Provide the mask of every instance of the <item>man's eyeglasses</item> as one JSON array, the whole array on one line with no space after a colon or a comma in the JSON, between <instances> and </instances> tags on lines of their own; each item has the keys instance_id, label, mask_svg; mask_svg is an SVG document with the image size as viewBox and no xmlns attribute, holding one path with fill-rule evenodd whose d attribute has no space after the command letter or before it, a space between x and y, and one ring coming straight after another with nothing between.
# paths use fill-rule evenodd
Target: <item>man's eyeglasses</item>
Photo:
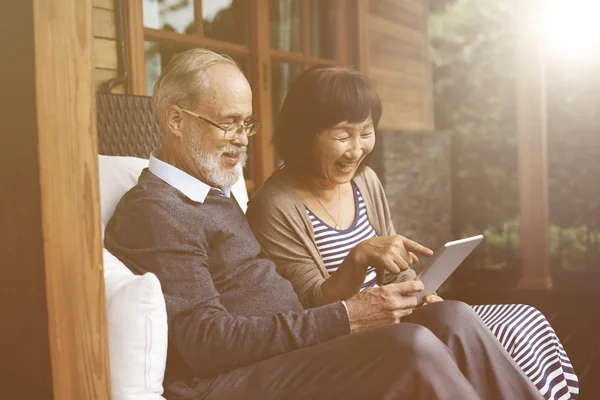
<instances>
[{"instance_id":1,"label":"man's eyeglasses","mask_svg":"<svg viewBox=\"0 0 600 400\"><path fill-rule=\"evenodd\" d=\"M240 125L234 125L234 124L226 126L218 124L210 120L188 110L181 108L182 111L213 126L220 129L224 131L224 139L229 140L236 140L245 130L248 137L255 135L258 131L261 125L260 122L251 119L246 121Z\"/></svg>"}]
</instances>

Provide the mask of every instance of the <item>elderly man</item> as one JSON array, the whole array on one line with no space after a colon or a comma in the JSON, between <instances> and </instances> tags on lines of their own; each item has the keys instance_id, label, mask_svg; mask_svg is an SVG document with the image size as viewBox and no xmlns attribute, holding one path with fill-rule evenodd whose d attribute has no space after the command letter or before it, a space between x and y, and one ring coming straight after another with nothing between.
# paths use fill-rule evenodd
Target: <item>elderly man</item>
<instances>
[{"instance_id":1,"label":"elderly man","mask_svg":"<svg viewBox=\"0 0 600 400\"><path fill-rule=\"evenodd\" d=\"M154 88L154 105L163 131L162 148L150 158L149 169L143 171L136 186L122 198L106 230L105 245L135 273L154 272L162 283L169 320L169 353L165 382L166 394L169 399L360 399L538 399L539 393L470 308L461 303L448 301L414 309L416 299L408 294L422 289L421 282L409 281L362 292L349 300L305 310L288 282L277 274L273 263L264 257L243 213L229 190L241 173L249 137L256 133L259 125L252 117L252 92L247 80L232 59L198 48L175 56L163 71ZM387 252L406 258L409 251L428 253L426 248L405 239Z\"/></svg>"}]
</instances>

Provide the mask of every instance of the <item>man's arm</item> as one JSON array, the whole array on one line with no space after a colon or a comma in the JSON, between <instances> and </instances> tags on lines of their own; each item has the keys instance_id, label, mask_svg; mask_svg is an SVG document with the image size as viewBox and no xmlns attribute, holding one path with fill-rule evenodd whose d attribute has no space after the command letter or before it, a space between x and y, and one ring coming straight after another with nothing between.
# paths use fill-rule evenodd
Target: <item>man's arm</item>
<instances>
[{"instance_id":1,"label":"man's arm","mask_svg":"<svg viewBox=\"0 0 600 400\"><path fill-rule=\"evenodd\" d=\"M215 299L197 307L194 311L175 317L172 321L172 342L186 362L199 377L208 377L281 354L327 341L349 333L348 320L344 306L339 302L326 306L297 313L281 313L266 317L246 317L230 315Z\"/></svg>"},{"instance_id":2,"label":"man's arm","mask_svg":"<svg viewBox=\"0 0 600 400\"><path fill-rule=\"evenodd\" d=\"M136 273L153 272L159 278L166 301L170 327L170 342L198 377L211 377L235 368L298 349L324 342L349 333L350 329L347 313L342 303L338 302L322 307L301 312L285 312L267 316L247 317L230 314L221 303L209 270L206 239L186 232L183 222L169 209L159 204L141 204L137 202L122 210L118 209L106 230L106 247Z\"/></svg>"}]
</instances>

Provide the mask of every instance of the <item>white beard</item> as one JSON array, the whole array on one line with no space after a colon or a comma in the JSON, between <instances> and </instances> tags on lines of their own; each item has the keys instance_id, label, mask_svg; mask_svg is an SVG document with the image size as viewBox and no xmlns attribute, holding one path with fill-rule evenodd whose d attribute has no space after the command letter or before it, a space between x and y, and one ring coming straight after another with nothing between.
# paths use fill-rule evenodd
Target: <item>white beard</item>
<instances>
[{"instance_id":1,"label":"white beard","mask_svg":"<svg viewBox=\"0 0 600 400\"><path fill-rule=\"evenodd\" d=\"M241 147L229 145L222 148L216 153L206 153L200 150L193 155L194 160L199 171L201 171L209 182L206 183L221 189L230 187L242 176L243 168L246 164L247 158L247 154L246 147ZM221 165L222 157L225 153L239 154L239 160L234 169L229 171L223 170ZM193 141L193 145L195 149L202 149L201 142L199 135L195 135Z\"/></svg>"}]
</instances>

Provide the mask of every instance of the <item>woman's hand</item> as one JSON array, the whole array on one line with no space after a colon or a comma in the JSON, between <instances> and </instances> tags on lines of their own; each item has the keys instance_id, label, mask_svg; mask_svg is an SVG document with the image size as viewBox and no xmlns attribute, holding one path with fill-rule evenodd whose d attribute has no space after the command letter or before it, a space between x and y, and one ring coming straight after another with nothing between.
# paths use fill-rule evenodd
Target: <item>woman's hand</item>
<instances>
[{"instance_id":1,"label":"woman's hand","mask_svg":"<svg viewBox=\"0 0 600 400\"><path fill-rule=\"evenodd\" d=\"M322 283L321 289L323 294L328 301L346 300L358 293L363 285L369 265L378 270L378 275L386 271L396 275L407 269L419 259L414 253L430 256L434 253L429 249L415 242L400 235L377 237L363 241L354 247L345 259L339 266L337 271Z\"/></svg>"},{"instance_id":2,"label":"woman's hand","mask_svg":"<svg viewBox=\"0 0 600 400\"><path fill-rule=\"evenodd\" d=\"M388 271L393 274L397 274L407 269L414 263L419 260L415 253L427 256L433 255L433 251L425 247L420 244L400 235L391 235L393 236L377 237L362 242L355 246L348 256L351 257L355 265L360 266L364 266L365 269L370 266L383 271Z\"/></svg>"}]
</instances>

